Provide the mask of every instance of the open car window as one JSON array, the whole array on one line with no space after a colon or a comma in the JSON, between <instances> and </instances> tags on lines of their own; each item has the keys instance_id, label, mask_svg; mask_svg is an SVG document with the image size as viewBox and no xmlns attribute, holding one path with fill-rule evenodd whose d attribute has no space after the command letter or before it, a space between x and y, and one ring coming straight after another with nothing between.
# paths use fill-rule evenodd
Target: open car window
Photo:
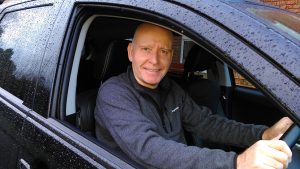
<instances>
[{"instance_id":1,"label":"open car window","mask_svg":"<svg viewBox=\"0 0 300 169\"><path fill-rule=\"evenodd\" d=\"M82 27L76 49L68 88L68 92L66 106L65 120L90 138L96 138L94 114L94 108L98 90L102 83L110 77L115 76L126 71L129 64L127 61L127 46L131 41L135 28L143 21L126 18L107 17L94 15L88 18ZM263 120L258 120L261 110L256 114L252 114L253 117L248 116L244 117L247 111L238 104L249 105L258 97L265 98L260 92L253 94L252 90L248 91L234 91L233 85L234 81L231 75L229 66L225 63L217 58L207 49L193 41L187 37L174 31L174 56L168 76L178 83L183 88L200 104L210 107L214 113L230 118L244 122L263 124L270 125L284 115L277 109L267 110ZM239 100L238 97L250 94L249 100ZM270 119L268 118L274 110L279 114ZM266 104L271 103L267 100ZM196 93L201 94L194 96Z\"/></svg>"},{"instance_id":2,"label":"open car window","mask_svg":"<svg viewBox=\"0 0 300 169\"><path fill-rule=\"evenodd\" d=\"M285 115L283 110L271 99L260 91L261 86L254 86L258 83L249 84L245 89L236 84L237 79L249 80L251 82L256 81L241 65L224 58L228 57L228 53L222 51L216 47L207 45L207 39L203 38L196 38L186 33L184 35L180 29L154 20L148 19L143 20L132 16L128 17L109 15L101 15L97 13L86 17L78 33L78 38L74 43L75 50L70 63L71 67L66 86L64 106L58 117L73 130L96 145L100 147L104 148L116 156L134 166L140 166L131 161L127 155L121 151L112 148L98 136L95 130L96 123L94 117L94 111L99 87L109 78L125 72L130 64L127 57L127 46L131 42L135 30L138 25L144 22L150 22L167 28L173 31L174 39L173 50L174 48L174 57L169 71L167 75L181 86L199 105L203 105L209 107L213 113L231 119L246 123L259 124L270 126L279 119ZM219 145L213 145L211 148L219 147ZM235 72L238 73L245 77L238 76ZM228 151L228 146L224 148ZM196 144L191 141L190 144Z\"/></svg>"}]
</instances>

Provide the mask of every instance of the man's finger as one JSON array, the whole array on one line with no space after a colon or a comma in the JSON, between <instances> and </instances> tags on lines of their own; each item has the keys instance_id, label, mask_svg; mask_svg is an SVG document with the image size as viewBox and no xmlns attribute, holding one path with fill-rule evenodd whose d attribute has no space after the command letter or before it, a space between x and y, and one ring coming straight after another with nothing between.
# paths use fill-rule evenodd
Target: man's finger
<instances>
[{"instance_id":1,"label":"man's finger","mask_svg":"<svg viewBox=\"0 0 300 169\"><path fill-rule=\"evenodd\" d=\"M291 161L292 155L291 149L288 146L284 141L280 140L271 140L273 141L268 141L266 142L267 146L268 146L274 150L270 150L271 154L269 154L275 158L276 155L276 159L281 161L284 160L289 161L287 162ZM275 151L278 150L277 152ZM281 159L283 160L280 160Z\"/></svg>"},{"instance_id":2,"label":"man's finger","mask_svg":"<svg viewBox=\"0 0 300 169\"><path fill-rule=\"evenodd\" d=\"M272 169L277 168L275 169L281 168L285 168L288 166L284 166L286 165L272 158L270 158L266 156L262 159L260 160L263 160L263 164L264 164L266 168L274 168Z\"/></svg>"}]
</instances>

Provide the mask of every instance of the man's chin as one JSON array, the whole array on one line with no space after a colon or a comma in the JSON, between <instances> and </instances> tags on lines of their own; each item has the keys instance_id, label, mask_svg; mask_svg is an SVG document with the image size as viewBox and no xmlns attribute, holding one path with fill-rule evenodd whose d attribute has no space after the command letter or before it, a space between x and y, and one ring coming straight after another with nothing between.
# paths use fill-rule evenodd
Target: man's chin
<instances>
[{"instance_id":1,"label":"man's chin","mask_svg":"<svg viewBox=\"0 0 300 169\"><path fill-rule=\"evenodd\" d=\"M144 78L143 81L145 83L152 86L156 86L160 81L162 79L154 78Z\"/></svg>"}]
</instances>

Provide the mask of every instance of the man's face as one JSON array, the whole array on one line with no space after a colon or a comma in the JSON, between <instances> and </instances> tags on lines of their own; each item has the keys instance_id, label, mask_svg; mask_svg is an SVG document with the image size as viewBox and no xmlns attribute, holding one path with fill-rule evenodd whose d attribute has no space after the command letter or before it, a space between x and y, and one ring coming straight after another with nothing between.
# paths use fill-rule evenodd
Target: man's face
<instances>
[{"instance_id":1,"label":"man's face","mask_svg":"<svg viewBox=\"0 0 300 169\"><path fill-rule=\"evenodd\" d=\"M168 70L171 63L173 54L172 45L172 34L171 32L160 27L148 24L145 24L139 27L138 30L135 34L133 42L128 45L128 55L129 59L132 63L133 72L136 79L139 84L145 87L152 88L152 89L156 88L160 81L166 74Z\"/></svg>"}]
</instances>

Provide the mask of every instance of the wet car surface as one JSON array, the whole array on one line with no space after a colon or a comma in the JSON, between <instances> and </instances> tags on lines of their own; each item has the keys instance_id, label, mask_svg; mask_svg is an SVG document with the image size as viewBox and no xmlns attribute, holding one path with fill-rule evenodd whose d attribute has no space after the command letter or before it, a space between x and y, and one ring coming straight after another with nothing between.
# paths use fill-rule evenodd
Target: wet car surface
<instances>
[{"instance_id":1,"label":"wet car surface","mask_svg":"<svg viewBox=\"0 0 300 169\"><path fill-rule=\"evenodd\" d=\"M289 116L296 124L293 132L288 133L292 136L293 162L289 168L296 169L300 162L299 134L300 116L300 29L300 16L264 4L245 1L217 1L213 0L201 1L178 0L172 1L161 1L107 0L101 1L83 0L17 1L4 1L0 6L0 137L1 141L0 146L0 168L143 168L124 153L110 148L102 142L95 138L93 114L83 109L88 105L94 104L97 89L107 77L100 77L96 74L106 65L101 57L102 49L108 41L117 40L131 39L136 26L143 22L151 22L165 27L173 31L176 38L180 42L172 69L168 75L184 86L182 78L183 70L176 69L176 65L183 65L184 55L189 43L198 45L210 53L211 57L216 58L218 75L207 73L208 79L217 80L220 84L222 108L226 117L247 123L270 125L283 116ZM256 87L248 88L238 86L232 76L233 70L241 74ZM90 97L82 100L81 96L88 92Z\"/></svg>"}]
</instances>

